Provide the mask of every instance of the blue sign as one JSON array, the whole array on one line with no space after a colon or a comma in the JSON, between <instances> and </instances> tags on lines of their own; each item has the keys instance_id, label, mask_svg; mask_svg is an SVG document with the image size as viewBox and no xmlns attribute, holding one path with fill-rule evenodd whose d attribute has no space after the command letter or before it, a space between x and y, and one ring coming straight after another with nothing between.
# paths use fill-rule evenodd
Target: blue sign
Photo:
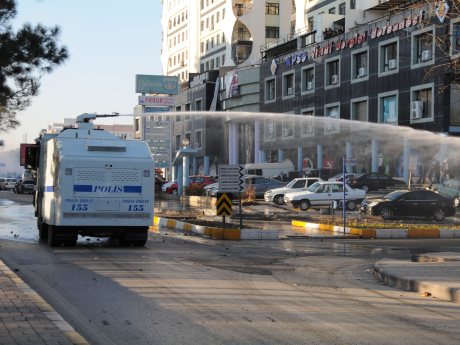
<instances>
[{"instance_id":1,"label":"blue sign","mask_svg":"<svg viewBox=\"0 0 460 345\"><path fill-rule=\"evenodd\" d=\"M178 95L178 76L148 75L136 75L136 93L149 94L159 94Z\"/></svg>"},{"instance_id":2,"label":"blue sign","mask_svg":"<svg viewBox=\"0 0 460 345\"><path fill-rule=\"evenodd\" d=\"M170 111L169 110L169 107L156 107L146 106L143 108L143 112L146 113L166 112Z\"/></svg>"}]
</instances>

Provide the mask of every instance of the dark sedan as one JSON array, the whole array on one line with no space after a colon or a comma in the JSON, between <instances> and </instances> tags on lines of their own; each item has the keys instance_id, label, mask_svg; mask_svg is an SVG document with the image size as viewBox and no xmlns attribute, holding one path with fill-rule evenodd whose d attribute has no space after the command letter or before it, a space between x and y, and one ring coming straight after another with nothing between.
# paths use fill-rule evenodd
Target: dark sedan
<instances>
[{"instance_id":1,"label":"dark sedan","mask_svg":"<svg viewBox=\"0 0 460 345\"><path fill-rule=\"evenodd\" d=\"M386 175L378 173L367 173L353 179L348 183L352 188L356 188L361 189L367 192L371 190L376 190L388 188L407 188L407 184L403 181L398 180Z\"/></svg>"},{"instance_id":2,"label":"dark sedan","mask_svg":"<svg viewBox=\"0 0 460 345\"><path fill-rule=\"evenodd\" d=\"M381 199L365 199L361 204L360 211L371 215L380 216L385 220L395 217L432 217L437 221L441 221L446 217L455 215L455 209L453 205L453 201L440 195L435 192L428 190L416 190L412 191L404 190L397 190L386 195Z\"/></svg>"}]
</instances>

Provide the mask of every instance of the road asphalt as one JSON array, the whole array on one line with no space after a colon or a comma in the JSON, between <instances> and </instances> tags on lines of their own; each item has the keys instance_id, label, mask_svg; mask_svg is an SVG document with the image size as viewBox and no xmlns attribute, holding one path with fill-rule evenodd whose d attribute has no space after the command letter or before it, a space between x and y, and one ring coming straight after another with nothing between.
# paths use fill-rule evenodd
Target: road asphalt
<instances>
[{"instance_id":1,"label":"road asphalt","mask_svg":"<svg viewBox=\"0 0 460 345\"><path fill-rule=\"evenodd\" d=\"M0 259L0 341L1 345L18 344L32 344L59 345L64 344L85 345L89 343L77 332L47 303L35 292L26 285L17 275L14 268L8 268ZM390 260L383 260L376 263L374 267L375 273L385 284L401 289L420 293L428 297L444 299L460 304L460 253L429 253L421 255L413 256L412 261Z\"/></svg>"}]
</instances>

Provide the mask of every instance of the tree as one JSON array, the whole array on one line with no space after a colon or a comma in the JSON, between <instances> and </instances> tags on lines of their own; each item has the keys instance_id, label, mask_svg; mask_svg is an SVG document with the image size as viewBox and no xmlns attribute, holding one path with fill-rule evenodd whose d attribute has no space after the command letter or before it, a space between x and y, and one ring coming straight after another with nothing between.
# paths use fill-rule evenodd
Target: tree
<instances>
[{"instance_id":1,"label":"tree","mask_svg":"<svg viewBox=\"0 0 460 345\"><path fill-rule=\"evenodd\" d=\"M52 72L55 67L63 63L69 57L66 47L57 45L60 32L60 28L56 26L48 28L40 24L33 26L27 23L15 33L9 22L17 15L16 0L0 0L0 132L16 127L21 123L16 119L17 112L23 110L30 105L31 98L37 95L39 90L41 77L46 74Z\"/></svg>"}]
</instances>

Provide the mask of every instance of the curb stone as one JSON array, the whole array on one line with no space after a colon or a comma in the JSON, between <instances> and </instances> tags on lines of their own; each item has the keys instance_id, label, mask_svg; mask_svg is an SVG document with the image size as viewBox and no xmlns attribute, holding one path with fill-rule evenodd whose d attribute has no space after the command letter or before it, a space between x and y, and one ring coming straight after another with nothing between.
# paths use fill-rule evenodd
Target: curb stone
<instances>
[{"instance_id":1,"label":"curb stone","mask_svg":"<svg viewBox=\"0 0 460 345\"><path fill-rule=\"evenodd\" d=\"M217 240L279 240L280 231L278 230L243 229L228 229L196 225L162 217L154 217L154 225L160 225L169 228L183 231L187 234L192 234Z\"/></svg>"}]
</instances>

